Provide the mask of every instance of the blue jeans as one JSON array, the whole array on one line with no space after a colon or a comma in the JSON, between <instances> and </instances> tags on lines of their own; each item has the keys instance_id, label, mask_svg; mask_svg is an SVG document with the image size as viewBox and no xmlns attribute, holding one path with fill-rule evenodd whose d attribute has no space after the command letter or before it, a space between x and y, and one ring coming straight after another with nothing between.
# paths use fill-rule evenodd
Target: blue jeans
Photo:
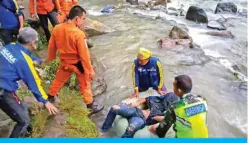
<instances>
[{"instance_id":1,"label":"blue jeans","mask_svg":"<svg viewBox=\"0 0 248 143\"><path fill-rule=\"evenodd\" d=\"M17 122L17 123L11 133L10 138L14 138L23 137L28 131L31 127L29 126L30 124L30 119L29 117L27 108L25 107L16 95L15 93L11 92L4 91L4 93L2 89L0 89L0 97L0 109L8 115L13 121Z\"/></svg>"},{"instance_id":2,"label":"blue jeans","mask_svg":"<svg viewBox=\"0 0 248 143\"><path fill-rule=\"evenodd\" d=\"M118 109L113 106L110 110L104 123L102 127L102 131L106 131L110 129L116 117L116 115L119 115L123 117L128 119L129 126L127 128L125 132L122 136L122 138L131 138L134 136L135 132L139 130L140 129L144 128L146 124L143 113L142 112L140 109L129 106L125 104L123 104L117 107L121 107Z\"/></svg>"}]
</instances>

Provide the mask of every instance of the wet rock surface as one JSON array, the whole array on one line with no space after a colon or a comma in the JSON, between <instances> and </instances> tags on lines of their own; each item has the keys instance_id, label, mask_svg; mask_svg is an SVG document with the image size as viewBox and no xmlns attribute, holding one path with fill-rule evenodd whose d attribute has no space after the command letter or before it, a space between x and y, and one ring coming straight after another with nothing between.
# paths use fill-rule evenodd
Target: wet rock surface
<instances>
[{"instance_id":1,"label":"wet rock surface","mask_svg":"<svg viewBox=\"0 0 248 143\"><path fill-rule=\"evenodd\" d=\"M99 21L94 20L87 18L84 22L84 23L81 27L82 30L85 30L86 34L87 32L88 37L90 37L104 34L108 33L113 32L113 29L112 29L106 25Z\"/></svg>"},{"instance_id":2,"label":"wet rock surface","mask_svg":"<svg viewBox=\"0 0 248 143\"><path fill-rule=\"evenodd\" d=\"M204 10L201 8L194 6L190 6L188 10L186 15L186 19L200 23L206 23L208 22L208 18Z\"/></svg>"},{"instance_id":3,"label":"wet rock surface","mask_svg":"<svg viewBox=\"0 0 248 143\"><path fill-rule=\"evenodd\" d=\"M234 38L234 36L231 31L210 31L205 33L212 36L215 36L225 38L232 38L230 39Z\"/></svg>"},{"instance_id":4,"label":"wet rock surface","mask_svg":"<svg viewBox=\"0 0 248 143\"><path fill-rule=\"evenodd\" d=\"M213 29L222 30L226 30L226 27L221 23L217 21L209 21L207 25L208 28Z\"/></svg>"},{"instance_id":5,"label":"wet rock surface","mask_svg":"<svg viewBox=\"0 0 248 143\"><path fill-rule=\"evenodd\" d=\"M93 54L91 54L91 59L94 70L96 74L96 78L92 81L92 91L94 96L100 95L106 91L107 87L107 85L104 79L104 76L105 68L102 63L98 62L96 56Z\"/></svg>"},{"instance_id":6,"label":"wet rock surface","mask_svg":"<svg viewBox=\"0 0 248 143\"><path fill-rule=\"evenodd\" d=\"M215 14L220 13L227 13L225 12L232 13L236 13L237 12L237 8L236 4L232 2L227 2L229 3L218 3L215 10Z\"/></svg>"}]
</instances>

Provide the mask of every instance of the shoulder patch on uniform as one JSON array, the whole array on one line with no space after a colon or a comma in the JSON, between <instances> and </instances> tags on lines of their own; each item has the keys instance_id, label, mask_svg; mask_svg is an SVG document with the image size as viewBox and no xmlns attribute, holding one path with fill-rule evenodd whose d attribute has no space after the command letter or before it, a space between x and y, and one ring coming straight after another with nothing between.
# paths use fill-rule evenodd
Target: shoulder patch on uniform
<instances>
[{"instance_id":1,"label":"shoulder patch on uniform","mask_svg":"<svg viewBox=\"0 0 248 143\"><path fill-rule=\"evenodd\" d=\"M205 112L206 110L205 104L201 103L203 104L200 104L186 108L185 109L186 116L189 116L187 117L191 116L201 113Z\"/></svg>"}]
</instances>

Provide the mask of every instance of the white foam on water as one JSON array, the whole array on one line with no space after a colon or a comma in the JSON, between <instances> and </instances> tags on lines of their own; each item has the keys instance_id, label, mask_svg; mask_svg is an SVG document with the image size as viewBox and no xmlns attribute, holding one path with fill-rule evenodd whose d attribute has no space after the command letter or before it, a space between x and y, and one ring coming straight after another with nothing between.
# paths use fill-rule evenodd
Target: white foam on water
<instances>
[{"instance_id":1,"label":"white foam on water","mask_svg":"<svg viewBox=\"0 0 248 143\"><path fill-rule=\"evenodd\" d=\"M92 10L88 10L88 13L91 15L96 16L100 16L104 14L99 11L94 10L90 9Z\"/></svg>"},{"instance_id":2,"label":"white foam on water","mask_svg":"<svg viewBox=\"0 0 248 143\"><path fill-rule=\"evenodd\" d=\"M217 51L210 50L208 49L204 49L205 55L210 56L216 58L223 58L226 57L222 55Z\"/></svg>"}]
</instances>

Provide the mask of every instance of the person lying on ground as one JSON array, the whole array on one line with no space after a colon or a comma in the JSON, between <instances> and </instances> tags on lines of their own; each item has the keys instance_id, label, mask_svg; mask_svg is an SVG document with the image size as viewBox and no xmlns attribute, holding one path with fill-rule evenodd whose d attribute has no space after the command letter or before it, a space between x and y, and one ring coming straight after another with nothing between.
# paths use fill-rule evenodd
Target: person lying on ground
<instances>
[{"instance_id":1,"label":"person lying on ground","mask_svg":"<svg viewBox=\"0 0 248 143\"><path fill-rule=\"evenodd\" d=\"M207 104L205 100L201 97L199 96L195 96L190 93L192 88L192 83L191 78L185 75L180 75L182 76L177 76L173 82L174 92L176 96L180 97L180 100L170 105L168 109L163 116L160 117L162 120L158 126L154 125L150 127L150 131L157 135L161 138L165 137L171 127L173 127L173 132L175 133L175 137L178 138L207 138L208 136L207 119Z\"/></svg>"},{"instance_id":2,"label":"person lying on ground","mask_svg":"<svg viewBox=\"0 0 248 143\"><path fill-rule=\"evenodd\" d=\"M134 89L134 94L130 97L137 97L139 96L139 92L143 92L148 90L151 87L158 91L159 94L162 95L166 93L166 88L164 85L164 79L163 68L158 58L152 56L152 52L147 49L141 47L137 55L137 59L135 59L132 68L132 73Z\"/></svg>"},{"instance_id":3,"label":"person lying on ground","mask_svg":"<svg viewBox=\"0 0 248 143\"><path fill-rule=\"evenodd\" d=\"M136 132L140 129L141 129L147 125L152 125L157 123L161 121L161 117L167 109L170 104L179 100L179 98L171 92L161 96L150 96L146 98L141 99L137 102L131 105L124 104L112 106L103 124L102 128L102 132L107 132L111 127L117 115L119 115L123 117L128 119L129 126L127 128L125 132L122 136L122 138L132 138ZM143 104L145 105L149 108L145 110L143 110L138 107Z\"/></svg>"},{"instance_id":4,"label":"person lying on ground","mask_svg":"<svg viewBox=\"0 0 248 143\"><path fill-rule=\"evenodd\" d=\"M0 36L4 43L6 45L10 43L15 41L15 39L18 34L20 29L23 28L24 23L24 19L23 14L18 5L16 1L17 0L0 0Z\"/></svg>"},{"instance_id":5,"label":"person lying on ground","mask_svg":"<svg viewBox=\"0 0 248 143\"><path fill-rule=\"evenodd\" d=\"M75 5L71 10L69 14L69 19L67 22L57 25L53 30L51 38L49 42L48 49L48 56L47 61L49 62L56 59L56 54L58 50L58 54L59 53L60 65L57 71L56 76L49 89L49 101L54 102L56 101L56 96L58 96L59 91L61 87L63 87L65 83L73 73L76 75L79 85L82 97L91 113L92 114L99 112L103 110L104 106L100 105L96 105L94 101L92 92L91 87L91 82L95 77L95 73L91 63L90 54L86 42L86 38L85 33L81 30L79 28L83 23L86 17L86 12L81 6Z\"/></svg>"},{"instance_id":6,"label":"person lying on ground","mask_svg":"<svg viewBox=\"0 0 248 143\"><path fill-rule=\"evenodd\" d=\"M38 34L34 29L27 27L29 28L24 28L20 30L18 37L18 43L12 43L0 48L0 65L5 65L0 67L0 109L4 112L13 120L17 123L12 131L10 137L12 138L23 137L27 133L27 129L31 129L30 124L30 119L28 113L27 108L25 108L22 102L15 93L18 87L17 81L22 80L27 85L29 90L31 91L38 101L43 103L51 115L52 114L56 114L59 110L48 101L48 97L41 85L41 80L36 72L34 67L33 62L36 58L32 57L30 51L37 50Z\"/></svg>"}]
</instances>

